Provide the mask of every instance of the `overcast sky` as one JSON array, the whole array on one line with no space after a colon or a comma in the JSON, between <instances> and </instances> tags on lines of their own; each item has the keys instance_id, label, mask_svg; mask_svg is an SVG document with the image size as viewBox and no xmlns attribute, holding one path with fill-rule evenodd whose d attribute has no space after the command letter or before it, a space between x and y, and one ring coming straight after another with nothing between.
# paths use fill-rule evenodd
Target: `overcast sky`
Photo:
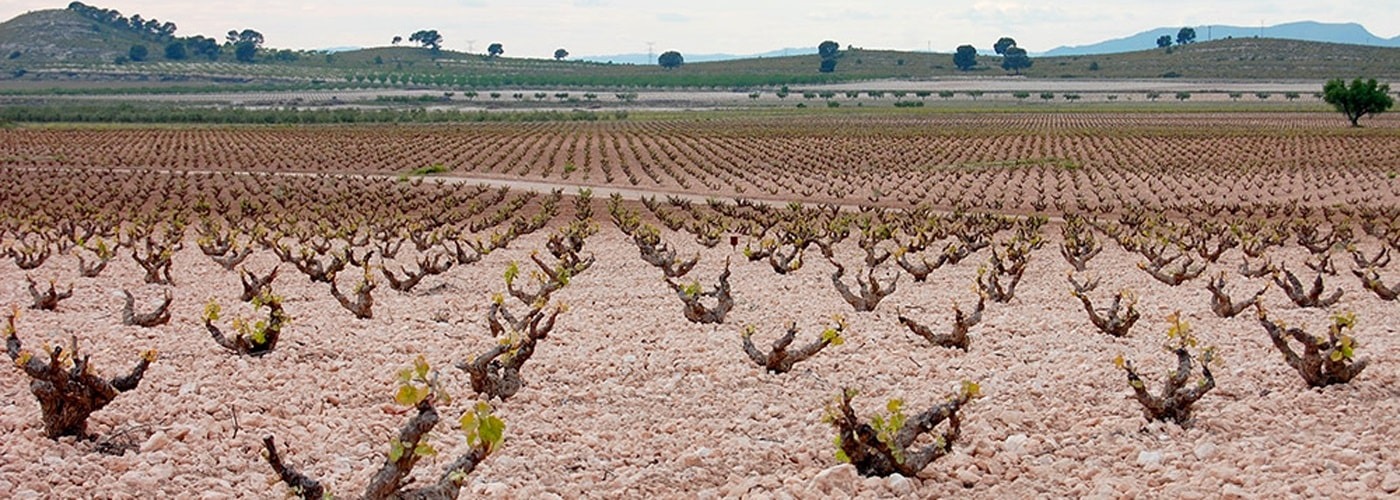
<instances>
[{"instance_id":1,"label":"overcast sky","mask_svg":"<svg viewBox=\"0 0 1400 500\"><path fill-rule=\"evenodd\" d=\"M215 2L200 0L92 0L87 4L177 23L180 35L204 34L221 38L229 29L253 28L263 33L270 47L312 49L345 46L386 46L394 35L406 36L419 29L437 29L443 36L446 49L483 51L490 42L502 42L509 57L548 57L561 46L576 56L647 52L647 42L655 42L656 52L750 54L791 47L813 47L825 38L860 47L947 52L966 42L987 50L999 36L1013 36L1021 46L1035 53L1063 45L1083 45L1164 26L1271 25L1303 20L1361 23L1378 36L1388 38L1400 35L1400 11L1395 0L1074 0L1043 2L1024 0L982 0L960 1L896 0L857 2L848 0L717 0L701 1L623 0L239 0ZM32 10L67 7L67 0L3 0L0 4L0 20Z\"/></svg>"}]
</instances>

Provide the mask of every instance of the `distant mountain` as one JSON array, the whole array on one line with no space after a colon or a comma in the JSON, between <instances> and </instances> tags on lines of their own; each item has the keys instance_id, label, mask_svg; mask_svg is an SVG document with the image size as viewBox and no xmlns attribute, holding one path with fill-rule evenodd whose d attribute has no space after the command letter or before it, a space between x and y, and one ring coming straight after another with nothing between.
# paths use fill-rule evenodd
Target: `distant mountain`
<instances>
[{"instance_id":1,"label":"distant mountain","mask_svg":"<svg viewBox=\"0 0 1400 500\"><path fill-rule=\"evenodd\" d=\"M328 53L335 54L333 53L349 52L353 51L362 50L364 47L354 46L338 46L336 47L331 47L320 49L319 48L318 52Z\"/></svg>"},{"instance_id":2,"label":"distant mountain","mask_svg":"<svg viewBox=\"0 0 1400 500\"><path fill-rule=\"evenodd\" d=\"M1219 40L1229 38L1253 38L1257 37L1385 47L1400 47L1400 36L1389 39L1378 37L1358 23L1325 23L1304 21L1266 27L1214 26L1194 26L1199 41ZM1065 56L1120 53L1156 48L1156 39L1164 35L1175 38L1181 27L1166 27L1140 33L1129 37L1109 40L1089 45L1059 47L1040 54L1042 56Z\"/></svg>"},{"instance_id":3,"label":"distant mountain","mask_svg":"<svg viewBox=\"0 0 1400 500\"><path fill-rule=\"evenodd\" d=\"M682 52L685 62L709 62L748 59L768 58L817 54L817 50L814 46L810 48L791 48L775 50L757 54L739 55L719 53L711 54L690 54ZM571 56L570 60L578 60L603 63L646 65L655 63L654 57L659 56L660 52L650 55L643 53L635 53L608 55Z\"/></svg>"}]
</instances>

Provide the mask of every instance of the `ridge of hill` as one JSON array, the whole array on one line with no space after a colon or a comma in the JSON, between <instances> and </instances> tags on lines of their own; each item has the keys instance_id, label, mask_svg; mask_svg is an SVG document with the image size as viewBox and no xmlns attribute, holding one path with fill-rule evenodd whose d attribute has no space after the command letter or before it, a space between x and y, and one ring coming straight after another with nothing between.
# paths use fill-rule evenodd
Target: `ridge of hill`
<instances>
[{"instance_id":1,"label":"ridge of hill","mask_svg":"<svg viewBox=\"0 0 1400 500\"><path fill-rule=\"evenodd\" d=\"M81 86L100 87L119 80L232 84L327 84L332 82L398 88L490 88L571 87L606 88L671 87L748 88L894 79L901 80L1015 78L1048 79L1083 79L1320 80L1335 78L1371 77L1388 80L1400 79L1400 48L1261 38L1218 39L1163 49L1154 48L1110 54L1033 57L1033 66L1015 77L1000 69L1000 57L980 55L973 71L957 71L951 54L862 49L842 50L834 73L819 73L820 56L812 54L688 63L673 70L651 65L612 64L575 60L492 58L452 51L435 52L415 47L374 47L331 54L266 50L254 64L236 62L227 51L217 60L165 61L162 41L93 21L70 10L44 10L27 13L0 24L0 82L24 80L27 88L44 87L46 81L77 80ZM148 45L148 62L115 64L133 44Z\"/></svg>"},{"instance_id":2,"label":"ridge of hill","mask_svg":"<svg viewBox=\"0 0 1400 500\"><path fill-rule=\"evenodd\" d=\"M1225 26L1217 25L1194 27L1198 41L1209 41L1233 38L1267 38L1378 47L1400 47L1400 36L1388 39L1373 34L1362 25L1355 23L1324 23L1312 21L1301 21L1265 27ZM1094 55L1137 51L1156 47L1156 40L1163 35L1175 39L1181 27L1162 27L1129 36L1078 46L1065 46L1054 48L1039 55L1048 57L1057 56Z\"/></svg>"}]
</instances>

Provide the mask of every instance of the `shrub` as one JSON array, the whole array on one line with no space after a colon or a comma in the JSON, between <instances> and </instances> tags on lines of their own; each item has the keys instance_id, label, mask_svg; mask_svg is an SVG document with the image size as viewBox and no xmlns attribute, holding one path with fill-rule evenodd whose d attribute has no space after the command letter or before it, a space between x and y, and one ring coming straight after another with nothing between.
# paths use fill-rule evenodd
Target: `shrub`
<instances>
[{"instance_id":1,"label":"shrub","mask_svg":"<svg viewBox=\"0 0 1400 500\"><path fill-rule=\"evenodd\" d=\"M57 290L54 280L49 281L47 290L41 291L37 286L36 282L30 277L26 276L28 286L28 290L33 300L31 309L52 311L56 309L60 301L71 297L73 293L73 286L70 282L68 289L63 291Z\"/></svg>"},{"instance_id":2,"label":"shrub","mask_svg":"<svg viewBox=\"0 0 1400 500\"><path fill-rule=\"evenodd\" d=\"M730 264L727 258L724 270L720 275L717 286L712 290L706 292L698 282L692 282L687 285L680 285L666 277L666 282L673 290L684 305L683 312L686 319L692 322L702 324L715 324L722 323L726 315L734 307L734 301L732 297L728 280L730 273ZM707 306L701 300L705 298L713 298L716 302L714 306Z\"/></svg>"},{"instance_id":3,"label":"shrub","mask_svg":"<svg viewBox=\"0 0 1400 500\"><path fill-rule=\"evenodd\" d=\"M1338 302L1344 291L1339 287L1331 294L1324 297L1325 286L1323 280L1323 273L1318 273L1310 288L1305 289L1298 278L1285 267L1274 271L1272 279L1275 284L1279 286L1296 305L1305 308L1326 308Z\"/></svg>"},{"instance_id":4,"label":"shrub","mask_svg":"<svg viewBox=\"0 0 1400 500\"><path fill-rule=\"evenodd\" d=\"M823 331L819 339L795 351L788 351L787 347L793 342L798 331L796 322L790 323L786 334L775 341L769 354L765 355L758 350L751 339L757 328L748 325L742 335L743 349L753 362L773 373L787 373L797 363L808 359L829 345L840 345L845 342L841 335L847 325L843 317L837 314L834 318L836 325Z\"/></svg>"},{"instance_id":5,"label":"shrub","mask_svg":"<svg viewBox=\"0 0 1400 500\"><path fill-rule=\"evenodd\" d=\"M1225 272L1222 271L1208 282L1207 289L1212 293L1211 304L1212 311L1218 316L1224 318L1232 318L1247 308L1255 305L1267 290L1267 286L1246 300L1239 302L1234 302L1224 289L1226 283Z\"/></svg>"},{"instance_id":6,"label":"shrub","mask_svg":"<svg viewBox=\"0 0 1400 500\"><path fill-rule=\"evenodd\" d=\"M89 357L80 355L76 337L72 337L68 351L57 345L47 352L49 359L47 363L40 361L29 351L23 349L17 334L15 323L18 313L17 308L8 318L5 330L7 352L12 361L31 379L30 390L39 401L46 435L54 440L62 436L87 437L87 420L90 415L106 406L120 393L136 389L150 364L156 360L157 354L152 350L145 351L130 374L108 380L100 378L89 364Z\"/></svg>"},{"instance_id":7,"label":"shrub","mask_svg":"<svg viewBox=\"0 0 1400 500\"><path fill-rule=\"evenodd\" d=\"M145 327L152 327L163 324L168 323L171 317L169 307L174 299L168 288L164 293L163 301L151 313L135 313L135 299L131 292L123 289L125 299L122 317L123 325L135 325Z\"/></svg>"},{"instance_id":8,"label":"shrub","mask_svg":"<svg viewBox=\"0 0 1400 500\"><path fill-rule=\"evenodd\" d=\"M836 400L836 406L827 408L824 420L834 426L838 432L835 441L837 461L853 464L859 473L865 476L888 476L897 473L907 477L914 477L935 460L951 452L953 444L960 436L960 410L980 394L979 385L965 381L960 393L944 402L910 418L903 413L903 401L895 398L887 403L888 416L876 415L868 424L857 417L850 403L857 393L854 389L844 389ZM910 448L921 435L932 432L944 420L948 421L947 430L933 439L933 443L916 450Z\"/></svg>"},{"instance_id":9,"label":"shrub","mask_svg":"<svg viewBox=\"0 0 1400 500\"><path fill-rule=\"evenodd\" d=\"M1209 366L1214 360L1214 348L1207 347L1199 359L1204 377L1194 384L1187 385L1195 356L1188 350L1197 346L1197 340L1190 331L1189 324L1181 320L1179 311L1169 316L1168 343L1166 347L1176 355L1178 361L1177 370L1168 374L1159 397L1150 394L1131 361L1125 361L1121 355L1114 360L1115 365L1126 371L1129 384L1133 389L1135 397L1142 406L1147 420L1170 421L1185 426L1192 422L1192 405L1216 385Z\"/></svg>"},{"instance_id":10,"label":"shrub","mask_svg":"<svg viewBox=\"0 0 1400 500\"><path fill-rule=\"evenodd\" d=\"M271 292L270 288L263 288L259 294L252 299L252 307L257 310L267 306L269 318L250 324L245 318L236 318L231 322L235 333L231 336L226 335L213 323L220 318L221 309L218 303L212 300L206 305L203 317L205 326L218 345L236 354L259 357L272 351L276 346L283 328L290 319L285 313L282 307L282 299Z\"/></svg>"},{"instance_id":11,"label":"shrub","mask_svg":"<svg viewBox=\"0 0 1400 500\"><path fill-rule=\"evenodd\" d=\"M1310 387L1323 387L1328 385L1347 383L1367 367L1368 359L1354 359L1354 349L1359 346L1353 338L1345 332L1354 329L1356 322L1355 313L1333 315L1326 338L1313 336L1296 327L1286 327L1283 323L1269 320L1263 306L1256 306L1258 319L1269 335L1273 344L1283 355L1286 363L1300 374ZM1304 347L1302 355L1297 354L1287 343L1290 336Z\"/></svg>"},{"instance_id":12,"label":"shrub","mask_svg":"<svg viewBox=\"0 0 1400 500\"><path fill-rule=\"evenodd\" d=\"M1067 278L1072 286L1071 295L1080 300L1092 323L1102 332L1115 337L1124 337L1128 335L1130 329L1140 317L1140 313L1134 308L1137 302L1137 296L1129 290L1121 290L1114 298L1108 309L1101 315L1094 307L1088 293L1095 289L1100 282L1096 279L1082 284L1076 281L1071 273ZM1126 298L1126 308L1122 307Z\"/></svg>"},{"instance_id":13,"label":"shrub","mask_svg":"<svg viewBox=\"0 0 1400 500\"><path fill-rule=\"evenodd\" d=\"M903 315L898 315L898 321L905 326L913 333L928 340L930 344L941 347L956 348L966 351L970 348L970 340L967 334L971 327L979 323L985 307L986 297L985 293L979 293L979 299L975 308L971 314L965 314L955 303L953 307L954 317L954 323L951 334L936 334L930 329Z\"/></svg>"},{"instance_id":14,"label":"shrub","mask_svg":"<svg viewBox=\"0 0 1400 500\"><path fill-rule=\"evenodd\" d=\"M400 385L394 397L396 404L415 409L419 412L403 426L390 444L390 450L382 467L373 477L362 496L368 499L410 498L457 498L470 473L503 443L505 424L493 414L489 403L479 402L459 419L459 426L465 434L469 450L448 465L438 480L418 489L404 490L413 480L407 479L418 462L423 458L436 455L437 451L428 443L428 434L441 420L435 402L449 403L449 397L439 386L437 374L420 355L413 367L399 372ZM290 487L294 494L306 500L320 500L333 497L319 481L302 474L286 464L276 447L274 436L268 436L263 439L266 459L278 478Z\"/></svg>"}]
</instances>

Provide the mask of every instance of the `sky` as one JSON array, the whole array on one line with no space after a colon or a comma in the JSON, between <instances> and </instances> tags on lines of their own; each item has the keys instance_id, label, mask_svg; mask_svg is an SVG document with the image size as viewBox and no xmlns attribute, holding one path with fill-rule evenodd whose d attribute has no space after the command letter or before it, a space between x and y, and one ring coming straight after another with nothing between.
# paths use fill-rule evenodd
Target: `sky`
<instances>
[{"instance_id":1,"label":"sky","mask_svg":"<svg viewBox=\"0 0 1400 500\"><path fill-rule=\"evenodd\" d=\"M752 54L787 48L814 47L825 39L869 49L930 50L951 54L958 45L970 44L987 51L1000 36L1010 36L1032 53L1067 45L1084 45L1162 27L1219 25L1260 26L1307 20L1326 22L1359 22L1381 38L1400 36L1400 11L1393 0L1232 0L1064 0L1056 2L1021 0L967 0L956 2L917 0L855 1L809 0L711 0L707 1L625 0L312 0L293 1L243 0L217 2L182 0L90 0L90 5L177 23L179 36L202 34L219 38L230 29L252 28L264 34L268 47L301 49L386 46L395 35L407 37L418 29L438 29L446 49L479 52L495 41L503 44L507 56L546 58L562 47L575 56L647 53L650 42L657 52ZM67 0L5 0L0 3L0 21L33 10L67 7Z\"/></svg>"}]
</instances>

